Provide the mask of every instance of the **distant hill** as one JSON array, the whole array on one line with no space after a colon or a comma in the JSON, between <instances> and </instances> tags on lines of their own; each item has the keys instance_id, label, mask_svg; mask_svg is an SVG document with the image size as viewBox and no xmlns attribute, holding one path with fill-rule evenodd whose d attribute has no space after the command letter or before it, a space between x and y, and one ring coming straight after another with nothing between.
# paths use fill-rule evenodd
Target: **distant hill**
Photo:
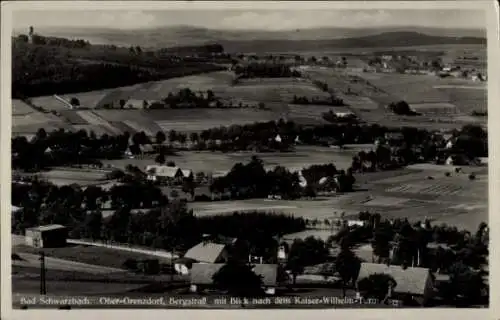
<instances>
[{"instance_id":1,"label":"distant hill","mask_svg":"<svg viewBox=\"0 0 500 320\"><path fill-rule=\"evenodd\" d=\"M341 48L381 47L427 45L440 44L486 44L484 30L401 27L390 27L363 29L343 28L325 28L279 31L225 30L214 30L189 26L178 26L149 29L125 30L94 28L37 29L40 34L69 38L79 38L87 40L94 44L112 44L120 46L140 46L144 48L161 48L185 46L193 46L210 43L219 43L229 52L298 51L330 50Z\"/></svg>"}]
</instances>

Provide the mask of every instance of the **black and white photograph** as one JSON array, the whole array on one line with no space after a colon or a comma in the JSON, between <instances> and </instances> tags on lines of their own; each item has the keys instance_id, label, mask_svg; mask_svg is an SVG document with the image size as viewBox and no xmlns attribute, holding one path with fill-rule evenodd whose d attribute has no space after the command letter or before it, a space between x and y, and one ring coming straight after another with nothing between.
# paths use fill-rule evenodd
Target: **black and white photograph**
<instances>
[{"instance_id":1,"label":"black and white photograph","mask_svg":"<svg viewBox=\"0 0 500 320\"><path fill-rule=\"evenodd\" d=\"M488 39L493 2L477 1L476 6L397 7L398 1L372 8L369 2L343 1L343 8L262 4L256 9L222 1L210 11L187 5L169 7L168 2L126 8L126 2L96 1L93 7L75 8L68 0L42 9L43 2L10 12L10 84L2 83L2 93L10 91L8 101L2 100L2 116L8 108L11 121L8 132L2 131L10 140L10 171L1 183L10 186L2 213L2 240L10 236L10 275L12 309L215 309L490 308L489 260L490 244L488 135Z\"/></svg>"}]
</instances>

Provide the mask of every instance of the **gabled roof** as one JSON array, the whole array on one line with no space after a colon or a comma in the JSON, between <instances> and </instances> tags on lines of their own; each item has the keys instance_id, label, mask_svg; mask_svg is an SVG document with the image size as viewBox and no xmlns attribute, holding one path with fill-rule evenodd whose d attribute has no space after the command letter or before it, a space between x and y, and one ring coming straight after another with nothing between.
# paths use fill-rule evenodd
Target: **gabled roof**
<instances>
[{"instance_id":1,"label":"gabled roof","mask_svg":"<svg viewBox=\"0 0 500 320\"><path fill-rule=\"evenodd\" d=\"M211 285L213 282L212 278L225 264L216 264L198 263L194 263L190 272L191 278L191 283L201 285ZM278 266L275 264L257 264L253 267L253 271L258 275L261 276L263 286L276 286L278 279Z\"/></svg>"},{"instance_id":2,"label":"gabled roof","mask_svg":"<svg viewBox=\"0 0 500 320\"><path fill-rule=\"evenodd\" d=\"M406 293L416 295L421 295L425 294L427 281L430 276L429 268L409 267L404 270L401 266L371 263L362 263L358 277L358 281L371 275L376 274L386 274L392 276L396 282L396 287L394 288L394 292L399 293Z\"/></svg>"},{"instance_id":3,"label":"gabled roof","mask_svg":"<svg viewBox=\"0 0 500 320\"><path fill-rule=\"evenodd\" d=\"M214 264L198 263L194 263L190 271L191 283L201 285L211 285L213 282L212 278L214 274L216 274L224 264Z\"/></svg>"},{"instance_id":4,"label":"gabled roof","mask_svg":"<svg viewBox=\"0 0 500 320\"><path fill-rule=\"evenodd\" d=\"M187 178L193 175L193 171L190 169L181 169L181 171L184 177Z\"/></svg>"},{"instance_id":5,"label":"gabled roof","mask_svg":"<svg viewBox=\"0 0 500 320\"><path fill-rule=\"evenodd\" d=\"M38 231L42 232L61 229L66 229L66 227L58 224L53 224L51 225L46 225L30 228L29 228L26 230Z\"/></svg>"},{"instance_id":6,"label":"gabled roof","mask_svg":"<svg viewBox=\"0 0 500 320\"><path fill-rule=\"evenodd\" d=\"M218 244L209 242L207 243L202 242L188 250L183 257L193 259L199 262L214 263L218 260L226 246L222 244Z\"/></svg>"},{"instance_id":7,"label":"gabled roof","mask_svg":"<svg viewBox=\"0 0 500 320\"><path fill-rule=\"evenodd\" d=\"M157 176L174 178L175 177L183 174L180 168L178 167L161 166L157 165L148 165L146 168L146 172Z\"/></svg>"}]
</instances>

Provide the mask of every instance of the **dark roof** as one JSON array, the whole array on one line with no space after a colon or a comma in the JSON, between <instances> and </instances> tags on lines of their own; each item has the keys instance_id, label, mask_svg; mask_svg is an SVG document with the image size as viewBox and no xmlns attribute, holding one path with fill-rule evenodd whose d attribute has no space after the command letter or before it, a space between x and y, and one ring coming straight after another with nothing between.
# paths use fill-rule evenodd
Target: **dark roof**
<instances>
[{"instance_id":1,"label":"dark roof","mask_svg":"<svg viewBox=\"0 0 500 320\"><path fill-rule=\"evenodd\" d=\"M206 243L202 242L188 250L184 256L185 258L189 258L195 260L199 262L211 263L215 263L221 255L226 246L222 244L210 243L212 242Z\"/></svg>"},{"instance_id":2,"label":"dark roof","mask_svg":"<svg viewBox=\"0 0 500 320\"><path fill-rule=\"evenodd\" d=\"M201 285L211 285L213 282L212 278L214 274L216 274L224 264L214 264L196 263L192 265L190 273L191 279L191 283Z\"/></svg>"},{"instance_id":3,"label":"dark roof","mask_svg":"<svg viewBox=\"0 0 500 320\"><path fill-rule=\"evenodd\" d=\"M429 268L409 267L404 270L401 266L371 263L362 263L358 278L358 281L371 275L376 274L386 274L392 276L396 282L396 287L394 288L394 292L399 293L407 293L417 295L422 295L425 293L427 281L430 276Z\"/></svg>"},{"instance_id":4,"label":"dark roof","mask_svg":"<svg viewBox=\"0 0 500 320\"><path fill-rule=\"evenodd\" d=\"M190 274L191 276L191 283L201 285L211 285L213 281L212 279L213 275L217 273L225 264L223 264L193 263ZM253 268L253 270L256 274L261 276L262 282L264 286L276 286L278 279L278 266L275 264L256 264Z\"/></svg>"}]
</instances>

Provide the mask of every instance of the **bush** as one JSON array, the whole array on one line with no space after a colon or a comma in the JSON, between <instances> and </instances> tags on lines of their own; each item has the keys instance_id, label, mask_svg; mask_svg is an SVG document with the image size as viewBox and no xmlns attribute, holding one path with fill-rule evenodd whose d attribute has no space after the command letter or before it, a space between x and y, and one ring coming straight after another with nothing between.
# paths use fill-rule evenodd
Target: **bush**
<instances>
[{"instance_id":1,"label":"bush","mask_svg":"<svg viewBox=\"0 0 500 320\"><path fill-rule=\"evenodd\" d=\"M474 180L476 178L475 174L471 174L468 176L469 180Z\"/></svg>"},{"instance_id":2,"label":"bush","mask_svg":"<svg viewBox=\"0 0 500 320\"><path fill-rule=\"evenodd\" d=\"M450 172L446 172L445 175L446 177L450 177L451 175L451 173Z\"/></svg>"},{"instance_id":3,"label":"bush","mask_svg":"<svg viewBox=\"0 0 500 320\"><path fill-rule=\"evenodd\" d=\"M134 259L128 259L123 263L123 267L128 270L135 271L137 271L138 267L138 261Z\"/></svg>"}]
</instances>

